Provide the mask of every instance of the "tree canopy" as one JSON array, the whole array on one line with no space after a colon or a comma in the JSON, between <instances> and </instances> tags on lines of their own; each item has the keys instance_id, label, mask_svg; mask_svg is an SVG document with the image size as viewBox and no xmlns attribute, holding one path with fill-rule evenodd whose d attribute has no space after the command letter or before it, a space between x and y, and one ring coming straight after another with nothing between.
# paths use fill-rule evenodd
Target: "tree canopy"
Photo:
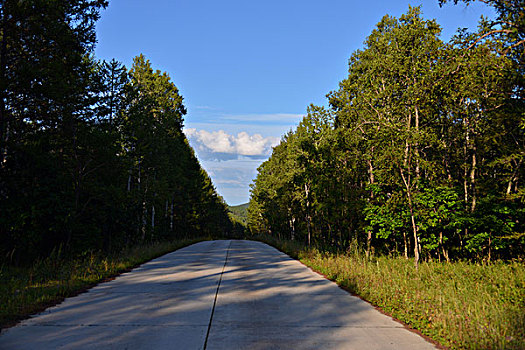
<instances>
[{"instance_id":1,"label":"tree canopy","mask_svg":"<svg viewBox=\"0 0 525 350\"><path fill-rule=\"evenodd\" d=\"M431 259L471 258L490 259L494 257L510 258L522 255L525 242L523 202L525 198L522 190L524 145L522 85L520 61L514 50L520 46L519 28L505 36L485 35L486 25L498 25L483 20L479 33L460 32L447 43L440 39L440 27L435 21L422 18L419 7L411 7L400 19L385 15L368 37L363 48L353 53L349 60L348 77L339 83L339 89L328 94L329 109L310 105L307 114L295 130L283 137L268 161L262 164L252 188L249 212L249 225L252 233L273 235L342 248L356 242L369 254L375 251L414 257L416 266L420 258ZM505 11L498 9L500 16L508 16Z\"/></svg>"},{"instance_id":2,"label":"tree canopy","mask_svg":"<svg viewBox=\"0 0 525 350\"><path fill-rule=\"evenodd\" d=\"M44 257L55 248L72 255L91 250L114 251L126 246L183 237L227 232L233 228L224 201L218 195L209 177L201 167L182 131L186 111L182 97L168 75L152 68L151 64L142 54L135 58L130 70L115 60L107 62L97 60L92 53L96 42L94 27L101 9L108 5L105 0L40 0L30 1L2 0L0 5L0 261L17 264Z\"/></svg>"}]
</instances>

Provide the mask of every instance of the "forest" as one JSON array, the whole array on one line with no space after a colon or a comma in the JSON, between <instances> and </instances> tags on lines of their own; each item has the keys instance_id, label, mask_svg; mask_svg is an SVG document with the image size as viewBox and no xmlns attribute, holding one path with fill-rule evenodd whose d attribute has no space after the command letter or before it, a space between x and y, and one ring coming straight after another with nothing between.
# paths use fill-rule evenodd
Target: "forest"
<instances>
[{"instance_id":1,"label":"forest","mask_svg":"<svg viewBox=\"0 0 525 350\"><path fill-rule=\"evenodd\" d=\"M479 261L522 258L525 246L524 132L525 124L525 21L522 2L489 0L484 2L494 7L497 19L481 18L478 33L461 29L446 43L440 38L441 28L436 21L422 18L420 7L410 7L407 13L397 18L387 15L377 24L360 49L353 53L348 62L348 76L339 83L339 88L327 94L328 107L309 105L307 114L295 129L284 135L268 161L262 164L252 185L247 224L252 234L267 235L283 240L293 240L342 251L356 244L368 255L381 254L413 258L416 268L420 260L446 261L464 259Z\"/></svg>"},{"instance_id":2,"label":"forest","mask_svg":"<svg viewBox=\"0 0 525 350\"><path fill-rule=\"evenodd\" d=\"M204 171L182 130L187 111L182 95L168 74L156 69L143 54L136 56L130 68L115 60L105 61L95 57L96 24L108 0L0 0L0 328L10 327L22 319L155 258L201 240L226 237L258 239L275 246L408 326L449 348L523 349L525 345L524 283L525 221L525 19L522 0L479 0L495 8L495 19L481 18L477 33L461 29L448 42L443 40L438 22L423 18L420 7L411 7L399 18L386 15L348 60L348 76L327 97L327 106L310 105L301 123L282 137L269 159L259 167L248 205L228 207ZM468 4L474 0L435 1Z\"/></svg>"},{"instance_id":3,"label":"forest","mask_svg":"<svg viewBox=\"0 0 525 350\"><path fill-rule=\"evenodd\" d=\"M1 0L0 5L0 264L25 265L53 254L72 256L94 252L110 253L138 245L229 232L232 228L226 205L201 167L182 130L186 112L180 92L167 74L154 69L143 55L136 56L130 69L115 60L108 62L97 59L93 54L96 42L95 25L101 12L108 4L107 0L33 1Z\"/></svg>"}]
</instances>

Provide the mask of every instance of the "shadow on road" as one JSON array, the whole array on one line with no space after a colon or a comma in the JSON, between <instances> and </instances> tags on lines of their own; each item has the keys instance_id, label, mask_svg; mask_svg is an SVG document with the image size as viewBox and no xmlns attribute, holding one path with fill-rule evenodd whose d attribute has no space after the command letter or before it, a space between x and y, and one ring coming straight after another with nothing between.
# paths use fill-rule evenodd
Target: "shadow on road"
<instances>
[{"instance_id":1,"label":"shadow on road","mask_svg":"<svg viewBox=\"0 0 525 350\"><path fill-rule=\"evenodd\" d=\"M195 244L154 260L76 297L67 299L62 303L4 332L0 337L0 349L202 349L205 343L212 311L215 306L207 343L207 349L349 349L353 348L382 349L419 349L431 346L416 335L405 330L401 325L373 309L370 305L338 288L334 283L323 278L294 260L263 243L248 241L209 241Z\"/></svg>"}]
</instances>

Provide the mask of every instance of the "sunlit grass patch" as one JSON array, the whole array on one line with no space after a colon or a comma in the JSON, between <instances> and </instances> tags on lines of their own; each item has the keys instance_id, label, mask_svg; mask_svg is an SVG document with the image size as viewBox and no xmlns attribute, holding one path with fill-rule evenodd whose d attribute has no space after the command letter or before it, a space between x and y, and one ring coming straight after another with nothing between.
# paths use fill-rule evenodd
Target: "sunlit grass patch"
<instances>
[{"instance_id":1,"label":"sunlit grass patch","mask_svg":"<svg viewBox=\"0 0 525 350\"><path fill-rule=\"evenodd\" d=\"M306 265L319 272L411 327L418 330L447 347L462 349L525 349L525 267L522 261L481 264L461 261L452 263L428 262L421 263L418 270L414 269L413 261L402 258L382 257L367 258L358 252L347 253L328 253L313 249L307 249L297 243L283 242L269 242L284 251L297 258Z\"/></svg>"}]
</instances>

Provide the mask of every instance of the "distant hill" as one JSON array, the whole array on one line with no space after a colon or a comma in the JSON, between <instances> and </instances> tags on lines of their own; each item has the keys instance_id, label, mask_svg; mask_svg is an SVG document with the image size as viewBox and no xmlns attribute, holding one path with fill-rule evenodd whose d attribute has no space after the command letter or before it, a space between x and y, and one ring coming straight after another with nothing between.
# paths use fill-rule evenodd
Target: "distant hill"
<instances>
[{"instance_id":1,"label":"distant hill","mask_svg":"<svg viewBox=\"0 0 525 350\"><path fill-rule=\"evenodd\" d=\"M232 217L236 220L241 223L245 226L247 225L247 210L249 203L233 206L228 206L228 209Z\"/></svg>"}]
</instances>

